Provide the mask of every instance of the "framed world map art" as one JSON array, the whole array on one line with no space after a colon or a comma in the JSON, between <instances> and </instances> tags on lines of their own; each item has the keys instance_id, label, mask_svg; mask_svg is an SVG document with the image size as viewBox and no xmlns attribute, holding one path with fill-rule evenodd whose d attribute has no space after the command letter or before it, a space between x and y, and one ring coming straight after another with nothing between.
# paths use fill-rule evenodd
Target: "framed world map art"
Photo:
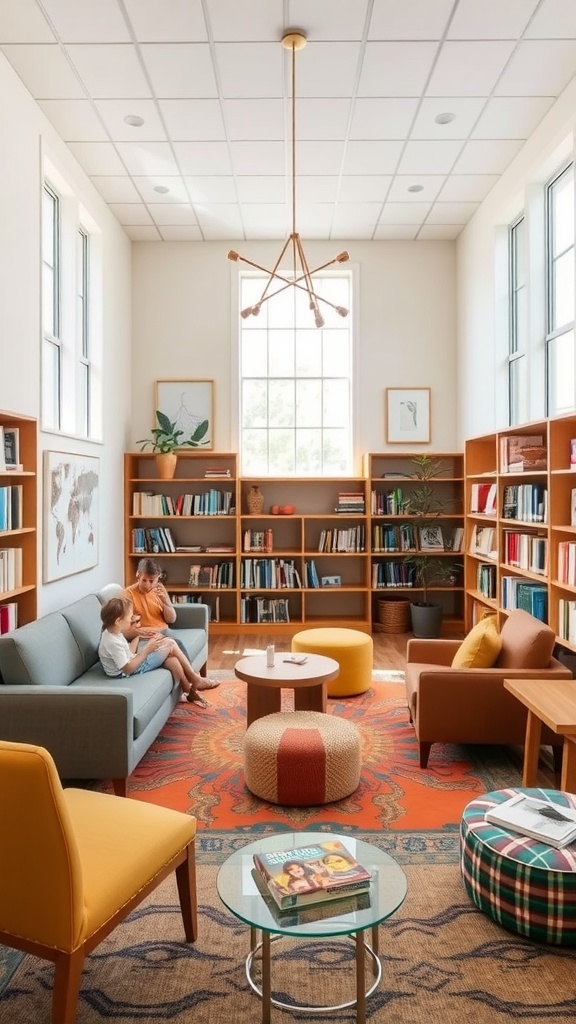
<instances>
[{"instance_id":1,"label":"framed world map art","mask_svg":"<svg viewBox=\"0 0 576 1024\"><path fill-rule=\"evenodd\" d=\"M43 582L49 582L90 569L98 564L99 530L99 459L95 457L52 451L44 451L44 510L43 533Z\"/></svg>"}]
</instances>

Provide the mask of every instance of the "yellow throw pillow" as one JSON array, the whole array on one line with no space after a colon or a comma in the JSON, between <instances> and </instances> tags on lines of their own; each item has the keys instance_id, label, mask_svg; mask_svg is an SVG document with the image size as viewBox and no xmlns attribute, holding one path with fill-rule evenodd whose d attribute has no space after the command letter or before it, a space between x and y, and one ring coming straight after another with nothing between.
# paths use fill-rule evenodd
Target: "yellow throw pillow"
<instances>
[{"instance_id":1,"label":"yellow throw pillow","mask_svg":"<svg viewBox=\"0 0 576 1024\"><path fill-rule=\"evenodd\" d=\"M479 621L472 629L462 643L455 655L452 662L452 668L489 668L494 666L502 647L502 641L497 626L497 620L495 615L490 615Z\"/></svg>"}]
</instances>

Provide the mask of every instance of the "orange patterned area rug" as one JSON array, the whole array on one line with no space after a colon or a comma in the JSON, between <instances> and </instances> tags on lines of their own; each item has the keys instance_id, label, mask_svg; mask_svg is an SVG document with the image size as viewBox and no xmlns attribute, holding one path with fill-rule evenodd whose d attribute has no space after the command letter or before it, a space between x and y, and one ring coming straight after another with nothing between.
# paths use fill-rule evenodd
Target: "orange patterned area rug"
<instances>
[{"instance_id":1,"label":"orange patterned area rug","mask_svg":"<svg viewBox=\"0 0 576 1024\"><path fill-rule=\"evenodd\" d=\"M244 786L242 742L246 728L245 687L231 672L211 673L222 685L207 694L211 706L203 711L181 702L129 780L130 797L186 811L197 816L199 832L257 835L292 829L376 833L389 832L395 854L400 840L405 854L423 852L424 833L436 833L435 850L453 854L462 808L479 793L520 783L520 761L513 750L487 747L477 748L438 744L433 747L427 771L419 767L417 742L408 718L402 672L388 673L375 671L371 688L361 696L328 700L328 712L353 721L361 735L362 771L359 789L346 799L328 805L309 807L280 807L253 796ZM289 703L291 693L282 694Z\"/></svg>"}]
</instances>

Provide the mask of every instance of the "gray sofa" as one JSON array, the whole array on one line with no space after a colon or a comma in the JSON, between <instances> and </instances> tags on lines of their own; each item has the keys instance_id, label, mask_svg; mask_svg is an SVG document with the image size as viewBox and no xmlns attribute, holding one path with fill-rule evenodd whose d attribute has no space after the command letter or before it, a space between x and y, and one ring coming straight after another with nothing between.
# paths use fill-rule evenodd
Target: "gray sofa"
<instances>
[{"instance_id":1,"label":"gray sofa","mask_svg":"<svg viewBox=\"0 0 576 1024\"><path fill-rule=\"evenodd\" d=\"M130 678L115 679L104 675L97 653L101 630L100 610L103 603L122 589L119 584L110 584L101 590L0 637L0 739L44 745L53 756L60 776L65 779L111 779L116 795L126 795L128 778L167 720L180 698L180 689L167 669L162 668ZM205 676L208 653L208 606L201 604L176 605L177 619L173 627L187 647L193 667Z\"/></svg>"}]
</instances>

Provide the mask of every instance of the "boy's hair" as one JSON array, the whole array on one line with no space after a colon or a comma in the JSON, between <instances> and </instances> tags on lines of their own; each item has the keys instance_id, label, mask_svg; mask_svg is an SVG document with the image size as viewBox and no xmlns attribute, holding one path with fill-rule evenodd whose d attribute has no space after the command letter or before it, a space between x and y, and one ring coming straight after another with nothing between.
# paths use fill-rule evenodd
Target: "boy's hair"
<instances>
[{"instance_id":1,"label":"boy's hair","mask_svg":"<svg viewBox=\"0 0 576 1024\"><path fill-rule=\"evenodd\" d=\"M137 568L137 572L147 575L158 576L162 575L162 569L159 563L155 559L149 558L142 558L138 563Z\"/></svg>"},{"instance_id":2,"label":"boy's hair","mask_svg":"<svg viewBox=\"0 0 576 1024\"><path fill-rule=\"evenodd\" d=\"M126 597L118 596L110 599L102 606L100 614L101 620L103 624L103 628L107 629L114 624L117 620L125 615L133 606L132 601Z\"/></svg>"}]
</instances>

